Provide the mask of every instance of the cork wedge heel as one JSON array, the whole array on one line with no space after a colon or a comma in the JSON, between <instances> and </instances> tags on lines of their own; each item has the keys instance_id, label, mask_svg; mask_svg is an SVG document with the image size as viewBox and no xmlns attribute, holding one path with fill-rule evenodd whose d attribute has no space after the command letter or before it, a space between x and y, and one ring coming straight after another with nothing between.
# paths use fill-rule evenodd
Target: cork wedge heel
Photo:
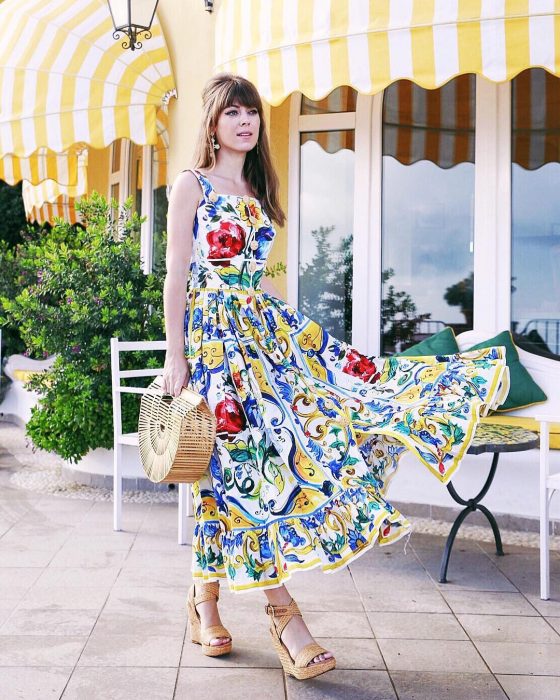
<instances>
[{"instance_id":1,"label":"cork wedge heel","mask_svg":"<svg viewBox=\"0 0 560 700\"><path fill-rule=\"evenodd\" d=\"M294 660L291 656L286 646L281 639L282 633L289 622L296 615L301 616L301 612L293 599L286 605L275 605L267 604L264 609L271 618L270 631L274 645L282 665L284 672L300 680L311 679L335 668L336 662L334 657L315 663L310 663L315 657L327 651L315 642L308 644L301 649Z\"/></svg>"},{"instance_id":2,"label":"cork wedge heel","mask_svg":"<svg viewBox=\"0 0 560 700\"><path fill-rule=\"evenodd\" d=\"M232 642L231 635L223 625L215 625L202 629L200 617L196 609L197 605L206 601L213 600L219 601L219 584L216 582L204 584L204 589L200 594L195 596L195 588L194 583L190 588L187 599L187 609L190 627L191 639L192 642L201 645L203 654L208 656L215 657L224 655L230 653L232 649ZM211 645L211 640L219 638L227 638L231 641L222 645Z\"/></svg>"}]
</instances>

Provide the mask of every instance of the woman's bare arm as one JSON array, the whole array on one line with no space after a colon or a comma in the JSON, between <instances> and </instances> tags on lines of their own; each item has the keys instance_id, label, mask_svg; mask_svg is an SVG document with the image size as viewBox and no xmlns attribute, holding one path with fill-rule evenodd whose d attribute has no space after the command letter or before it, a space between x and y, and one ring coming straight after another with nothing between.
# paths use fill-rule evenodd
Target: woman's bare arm
<instances>
[{"instance_id":1,"label":"woman's bare arm","mask_svg":"<svg viewBox=\"0 0 560 700\"><path fill-rule=\"evenodd\" d=\"M195 176L189 172L182 172L177 177L172 187L169 203L167 227L168 233L166 256L166 274L163 293L165 326L167 345L162 387L164 392L178 396L182 388L188 381L188 367L185 356L184 319L186 304L186 286L192 249L193 223L201 193L199 184Z\"/></svg>"}]
</instances>

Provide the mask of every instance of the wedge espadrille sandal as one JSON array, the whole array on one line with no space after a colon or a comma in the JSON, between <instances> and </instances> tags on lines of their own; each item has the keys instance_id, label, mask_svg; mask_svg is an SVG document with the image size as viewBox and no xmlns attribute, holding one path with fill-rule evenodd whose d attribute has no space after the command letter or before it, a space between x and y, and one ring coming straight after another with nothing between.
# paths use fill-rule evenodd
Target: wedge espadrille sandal
<instances>
[{"instance_id":1,"label":"wedge espadrille sandal","mask_svg":"<svg viewBox=\"0 0 560 700\"><path fill-rule=\"evenodd\" d=\"M195 588L194 583L190 588L187 600L187 609L190 626L191 636L191 642L201 645L203 654L209 656L214 657L224 655L230 653L232 649L232 644L231 635L223 625L215 625L202 629L200 617L196 609L198 604L211 600L219 601L219 583L215 582L204 585L204 589L200 594L195 596ZM211 641L218 638L229 638L230 642L220 645L211 645Z\"/></svg>"},{"instance_id":2,"label":"wedge espadrille sandal","mask_svg":"<svg viewBox=\"0 0 560 700\"><path fill-rule=\"evenodd\" d=\"M303 680L315 677L335 668L336 662L334 657L326 659L320 662L310 663L316 657L327 651L315 642L309 643L301 649L294 660L289 653L288 649L281 639L282 633L289 622L296 615L302 616L296 602L292 599L288 605L277 605L267 604L264 609L271 618L270 631L274 646L280 659L284 672L299 680Z\"/></svg>"}]
</instances>

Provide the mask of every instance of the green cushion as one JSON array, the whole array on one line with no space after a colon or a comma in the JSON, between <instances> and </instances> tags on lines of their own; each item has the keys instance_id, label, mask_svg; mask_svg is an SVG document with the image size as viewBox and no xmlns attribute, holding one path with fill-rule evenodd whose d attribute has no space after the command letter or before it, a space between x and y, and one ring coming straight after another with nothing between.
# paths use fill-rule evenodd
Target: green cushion
<instances>
[{"instance_id":1,"label":"green cushion","mask_svg":"<svg viewBox=\"0 0 560 700\"><path fill-rule=\"evenodd\" d=\"M459 352L459 348L453 331L451 327L446 327L437 333L414 345L402 352L395 354L398 356L423 356L446 355L454 354Z\"/></svg>"},{"instance_id":2,"label":"green cushion","mask_svg":"<svg viewBox=\"0 0 560 700\"><path fill-rule=\"evenodd\" d=\"M536 383L521 362L510 332L506 330L494 337L473 346L467 350L483 349L493 346L506 346L506 362L510 372L510 390L506 400L497 411L505 412L543 402L547 400L547 396Z\"/></svg>"}]
</instances>

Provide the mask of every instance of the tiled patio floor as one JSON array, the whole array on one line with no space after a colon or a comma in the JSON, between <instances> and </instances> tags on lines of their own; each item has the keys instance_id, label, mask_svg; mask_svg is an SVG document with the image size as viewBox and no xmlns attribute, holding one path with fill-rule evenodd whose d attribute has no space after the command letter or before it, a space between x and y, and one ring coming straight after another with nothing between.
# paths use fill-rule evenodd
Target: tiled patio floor
<instances>
[{"instance_id":1,"label":"tiled patio floor","mask_svg":"<svg viewBox=\"0 0 560 700\"><path fill-rule=\"evenodd\" d=\"M296 575L289 587L304 612L311 631L337 655L337 669L316 680L303 683L284 678L268 637L263 594L222 595L223 622L233 631L235 650L229 658L211 660L186 639L185 595L189 582L190 548L176 545L176 505L124 505L124 533L111 531L111 504L44 496L11 488L8 478L15 460L0 447L0 696L1 700L57 698L81 700L165 700L310 699L331 698L400 700L560 699L560 555L553 554L553 601L541 602L538 596L538 550L509 547L504 558L494 556L490 545L460 540L451 560L449 585L436 583L442 538L413 534L405 553L403 543L368 552L347 569L331 576L315 571Z\"/></svg>"}]
</instances>

